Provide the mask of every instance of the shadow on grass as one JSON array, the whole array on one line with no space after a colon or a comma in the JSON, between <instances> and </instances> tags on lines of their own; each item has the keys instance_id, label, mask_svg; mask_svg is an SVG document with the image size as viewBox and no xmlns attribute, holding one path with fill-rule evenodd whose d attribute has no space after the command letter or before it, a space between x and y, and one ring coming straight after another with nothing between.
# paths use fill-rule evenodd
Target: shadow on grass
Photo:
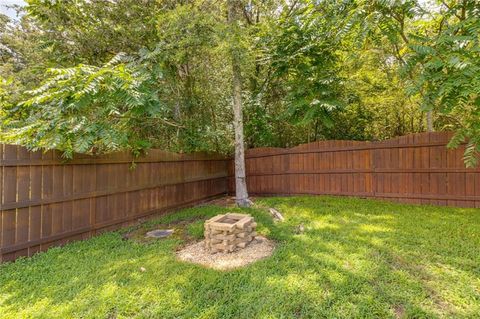
<instances>
[{"instance_id":1,"label":"shadow on grass","mask_svg":"<svg viewBox=\"0 0 480 319\"><path fill-rule=\"evenodd\" d=\"M268 214L259 209L248 209L259 225L257 231L277 241L278 246L273 256L242 269L226 272L217 271L177 261L173 252L182 242L177 239L165 239L146 244L122 240L121 233L108 233L93 239L53 249L32 259L0 266L0 313L5 314L4 318L30 317L61 318L75 317L204 318L315 318L329 317L344 318L433 317L474 317L479 311L479 257L475 253L479 246L478 229L480 222L478 211L401 205L355 199L326 197L293 197L284 198L259 199L260 203L280 209L287 219L285 223L273 223ZM194 218L205 219L230 209L206 206L187 210L147 223L146 227ZM296 234L295 230L299 223L305 224L305 233Z\"/></svg>"}]
</instances>

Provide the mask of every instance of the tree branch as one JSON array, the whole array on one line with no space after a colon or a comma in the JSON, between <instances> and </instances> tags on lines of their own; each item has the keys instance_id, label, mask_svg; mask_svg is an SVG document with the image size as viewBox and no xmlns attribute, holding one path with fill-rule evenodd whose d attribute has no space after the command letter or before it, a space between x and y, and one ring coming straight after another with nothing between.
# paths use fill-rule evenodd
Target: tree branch
<instances>
[{"instance_id":1,"label":"tree branch","mask_svg":"<svg viewBox=\"0 0 480 319\"><path fill-rule=\"evenodd\" d=\"M163 123L168 125L171 126L179 128L186 128L184 127L186 126L175 123L169 121L161 118L155 117L137 118L137 117L122 115L114 115L115 118L122 119L129 119L142 121L149 120L158 120Z\"/></svg>"}]
</instances>

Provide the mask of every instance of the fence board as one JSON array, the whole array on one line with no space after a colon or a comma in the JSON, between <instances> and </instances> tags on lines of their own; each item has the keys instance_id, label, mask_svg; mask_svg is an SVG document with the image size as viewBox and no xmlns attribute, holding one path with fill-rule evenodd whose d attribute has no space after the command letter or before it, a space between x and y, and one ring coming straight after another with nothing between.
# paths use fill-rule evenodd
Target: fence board
<instances>
[{"instance_id":1,"label":"fence board","mask_svg":"<svg viewBox=\"0 0 480 319\"><path fill-rule=\"evenodd\" d=\"M29 256L53 246L62 245L70 241L88 238L100 232L115 229L134 222L138 219L193 204L227 192L228 160L217 155L199 154L176 154L157 150L153 150L143 157L136 159L136 169L130 168L133 159L129 153L121 153L103 156L76 155L73 160L66 162L62 159L59 152L51 151L46 153L30 152L19 146L0 144L0 262L12 260L21 256Z\"/></svg>"},{"instance_id":2,"label":"fence board","mask_svg":"<svg viewBox=\"0 0 480 319\"><path fill-rule=\"evenodd\" d=\"M463 148L452 150L447 149L446 145L451 137L450 132L412 134L379 142L324 141L301 145L290 149L270 148L251 149L246 152L246 168L249 193L253 195L287 194L326 194L383 198L408 203L443 205L463 207L480 207L480 169L466 169L462 160ZM280 158L287 158L287 164L282 166L274 164ZM235 192L233 178L229 179L229 192ZM233 166L230 163L230 173L233 177Z\"/></svg>"}]
</instances>

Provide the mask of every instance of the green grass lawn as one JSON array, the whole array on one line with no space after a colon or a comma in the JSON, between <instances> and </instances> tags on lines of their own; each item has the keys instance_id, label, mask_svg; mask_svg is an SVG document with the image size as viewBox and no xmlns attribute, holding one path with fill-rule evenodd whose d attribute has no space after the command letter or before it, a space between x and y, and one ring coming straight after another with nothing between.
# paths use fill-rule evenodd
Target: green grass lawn
<instances>
[{"instance_id":1,"label":"green grass lawn","mask_svg":"<svg viewBox=\"0 0 480 319\"><path fill-rule=\"evenodd\" d=\"M273 223L267 212L261 208L243 210L257 218L258 232L276 241L278 246L273 256L241 269L223 272L177 261L174 252L186 239L202 237L202 220L233 209L210 206L191 208L144 224L142 229L150 229L156 225L181 221L177 230L185 229L183 236L147 242L121 238L124 231L108 233L86 241L73 243L62 248L55 248L31 258L0 266L0 318L290 318L480 318L480 210L406 205L363 199L323 197L257 198L257 204L278 208L287 219L282 223ZM297 235L296 228L302 222L305 232Z\"/></svg>"}]
</instances>

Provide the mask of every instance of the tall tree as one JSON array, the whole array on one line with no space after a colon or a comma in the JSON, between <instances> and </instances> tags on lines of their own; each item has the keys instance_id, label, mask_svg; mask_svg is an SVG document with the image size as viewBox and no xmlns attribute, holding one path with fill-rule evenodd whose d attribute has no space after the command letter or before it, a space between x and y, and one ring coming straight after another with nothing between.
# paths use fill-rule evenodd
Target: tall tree
<instances>
[{"instance_id":1,"label":"tall tree","mask_svg":"<svg viewBox=\"0 0 480 319\"><path fill-rule=\"evenodd\" d=\"M235 133L235 156L234 160L235 164L235 172L236 202L239 207L247 207L251 205L251 201L249 200L246 182L246 178L244 152L243 110L242 107L242 86L241 63L241 48L239 45L241 42L240 10L243 8L240 0L228 0L228 21L230 28L230 49L232 72L232 85L233 107L234 119L233 121Z\"/></svg>"},{"instance_id":2,"label":"tall tree","mask_svg":"<svg viewBox=\"0 0 480 319\"><path fill-rule=\"evenodd\" d=\"M471 141L466 158L479 153L478 104L478 13L478 0L439 0L432 9L422 5L424 1L379 0L323 1L299 0L228 0L219 2L214 0L144 0L78 1L27 0L26 15L17 22L0 17L0 140L38 147L63 149L68 155L74 152L108 152L126 148L136 152L152 147L178 151L208 151L235 152L238 159L238 200L247 201L243 147L275 146L286 147L321 139L383 139L423 130L433 123L436 129L442 129L447 125L460 133L451 145L457 145L464 139ZM107 63L120 52L125 52L129 58L114 59ZM433 118L425 118L425 112L433 111ZM35 91L41 81L46 84Z\"/></svg>"}]
</instances>

